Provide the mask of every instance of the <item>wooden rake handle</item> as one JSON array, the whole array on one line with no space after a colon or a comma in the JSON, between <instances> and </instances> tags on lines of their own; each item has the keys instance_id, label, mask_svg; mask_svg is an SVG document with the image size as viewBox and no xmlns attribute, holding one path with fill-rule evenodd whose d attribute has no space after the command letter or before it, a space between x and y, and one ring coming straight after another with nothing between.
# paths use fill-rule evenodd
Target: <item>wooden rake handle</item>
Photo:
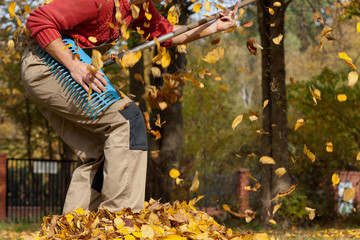
<instances>
[{"instance_id":1,"label":"wooden rake handle","mask_svg":"<svg viewBox=\"0 0 360 240\"><path fill-rule=\"evenodd\" d=\"M217 13L212 15L193 23L189 24L174 31L169 33L162 36L157 39L159 43L161 43L165 41L175 37L193 29L200 26L217 19L221 17L220 13L219 12ZM121 53L117 55L117 59L121 59L123 55L127 52L135 52L144 50L152 47L156 45L156 43L153 39L152 41L146 42L135 47L131 49ZM248 5L257 1L258 0L245 0L240 3L239 8L243 8ZM105 67L115 63L115 59L109 58L103 62L103 66ZM225 9L228 10L233 10L235 6L235 5Z\"/></svg>"}]
</instances>

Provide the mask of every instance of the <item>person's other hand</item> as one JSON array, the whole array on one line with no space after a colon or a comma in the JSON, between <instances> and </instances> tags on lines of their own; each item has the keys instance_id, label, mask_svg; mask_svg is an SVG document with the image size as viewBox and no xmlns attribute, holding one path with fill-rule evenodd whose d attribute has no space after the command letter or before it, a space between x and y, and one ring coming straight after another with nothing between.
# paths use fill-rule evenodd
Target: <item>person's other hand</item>
<instances>
[{"instance_id":1,"label":"person's other hand","mask_svg":"<svg viewBox=\"0 0 360 240\"><path fill-rule=\"evenodd\" d=\"M220 12L220 16L222 16L215 22L216 26L218 32L226 30L232 27L236 24L236 17L239 7L240 3L238 2L237 2L233 10L227 10Z\"/></svg>"}]
</instances>

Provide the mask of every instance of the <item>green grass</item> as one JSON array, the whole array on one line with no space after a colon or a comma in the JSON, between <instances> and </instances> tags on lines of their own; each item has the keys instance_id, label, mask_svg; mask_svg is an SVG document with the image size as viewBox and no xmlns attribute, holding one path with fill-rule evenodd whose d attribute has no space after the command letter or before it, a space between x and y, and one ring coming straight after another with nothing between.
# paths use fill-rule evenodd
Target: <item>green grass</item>
<instances>
[{"instance_id":1,"label":"green grass","mask_svg":"<svg viewBox=\"0 0 360 240\"><path fill-rule=\"evenodd\" d=\"M31 223L25 222L21 222L17 223L6 221L1 221L0 224L0 239L20 239L20 236L24 234L34 232L38 230L40 226L40 222Z\"/></svg>"}]
</instances>

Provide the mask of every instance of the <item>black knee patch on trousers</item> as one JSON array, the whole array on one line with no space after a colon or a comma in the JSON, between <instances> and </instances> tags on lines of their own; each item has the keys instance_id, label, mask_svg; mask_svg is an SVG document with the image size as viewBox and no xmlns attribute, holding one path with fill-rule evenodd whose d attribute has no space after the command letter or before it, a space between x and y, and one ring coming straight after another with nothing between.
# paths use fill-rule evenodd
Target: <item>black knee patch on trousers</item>
<instances>
[{"instance_id":1,"label":"black knee patch on trousers","mask_svg":"<svg viewBox=\"0 0 360 240\"><path fill-rule=\"evenodd\" d=\"M133 150L147 150L148 148L147 137L144 119L142 113L137 105L133 102L131 102L130 105L119 111L122 116L127 120L129 120L130 124L130 137L129 141L130 149Z\"/></svg>"},{"instance_id":2,"label":"black knee patch on trousers","mask_svg":"<svg viewBox=\"0 0 360 240\"><path fill-rule=\"evenodd\" d=\"M104 162L102 162L97 171L94 177L91 187L92 188L100 193L101 193L102 188L104 179L104 175L103 171L104 167Z\"/></svg>"}]
</instances>

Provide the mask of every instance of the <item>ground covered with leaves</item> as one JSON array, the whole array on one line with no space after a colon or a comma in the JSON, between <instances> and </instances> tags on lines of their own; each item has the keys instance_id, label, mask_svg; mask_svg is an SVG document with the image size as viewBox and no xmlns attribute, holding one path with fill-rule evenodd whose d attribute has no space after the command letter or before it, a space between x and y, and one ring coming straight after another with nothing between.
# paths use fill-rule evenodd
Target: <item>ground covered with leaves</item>
<instances>
[{"instance_id":1,"label":"ground covered with leaves","mask_svg":"<svg viewBox=\"0 0 360 240\"><path fill-rule=\"evenodd\" d=\"M145 208L140 212L135 214L128 208L120 212L111 212L104 208L101 208L97 211L90 211L80 208L70 213L63 215L55 215L44 217L41 226L38 231L30 233L25 231L19 232L14 232L3 229L0 233L0 239L23 239L27 240L46 239L91 239L95 240L110 239L121 239L130 240L145 239L182 240L192 239L221 240L231 239L236 240L249 240L256 239L261 240L292 239L355 239L360 238L360 229L356 230L339 230L333 229L307 232L297 231L282 232L270 231L267 233L254 233L250 231L242 231L238 228L234 231L218 223L210 216L203 211L199 211L195 208L195 204L200 198L185 202L175 201L172 205L168 203L163 204L158 201L152 200L145 204Z\"/></svg>"}]
</instances>

